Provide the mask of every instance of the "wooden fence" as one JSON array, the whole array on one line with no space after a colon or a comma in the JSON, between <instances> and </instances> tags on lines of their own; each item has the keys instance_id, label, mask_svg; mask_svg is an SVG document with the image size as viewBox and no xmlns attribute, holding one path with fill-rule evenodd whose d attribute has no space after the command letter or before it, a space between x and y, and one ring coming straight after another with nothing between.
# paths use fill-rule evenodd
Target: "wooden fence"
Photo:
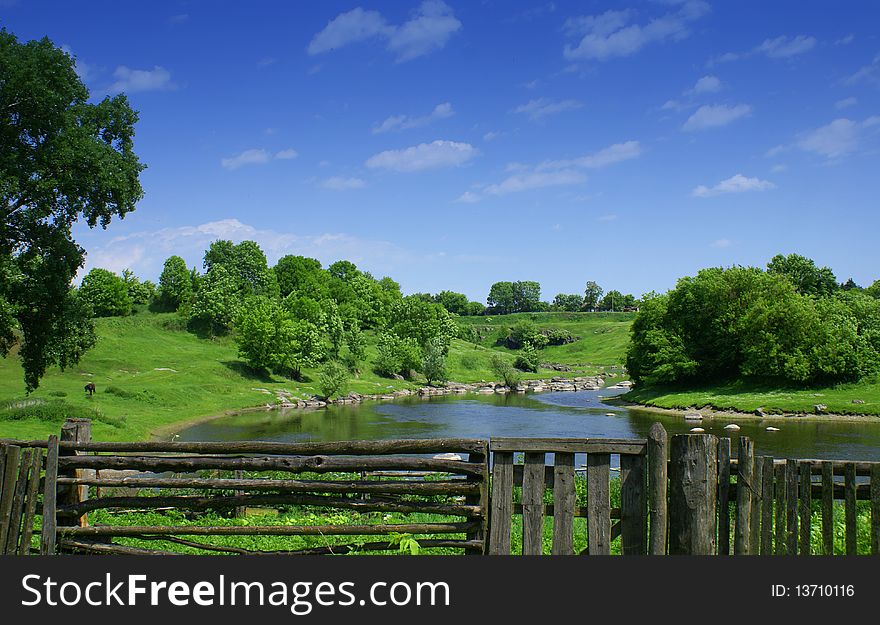
<instances>
[{"instance_id":1,"label":"wooden fence","mask_svg":"<svg viewBox=\"0 0 880 625\"><path fill-rule=\"evenodd\" d=\"M521 517L523 555L543 554L545 518L552 517L549 554L574 555L576 541L586 545L579 553L636 555L645 554L833 554L836 531L846 554L880 553L880 463L781 459L756 455L749 438L728 439L700 433L668 437L660 424L654 424L647 439L446 439L312 443L194 443L172 442L107 443L90 441L90 422L70 419L49 441L0 441L0 554L69 553L170 554L184 546L197 552L265 553L210 536L322 536L323 545L274 550L270 553L311 554L387 550L394 537L413 536L422 548L453 548L469 554L510 554L516 518ZM100 510L180 511L233 511L255 506L282 509L292 506L318 511L316 524L128 525L90 523L89 513ZM343 524L321 522L322 514L332 510L352 512ZM613 507L611 495L615 472L619 472L619 494ZM31 547L38 517L40 524L40 550ZM813 531L821 537L821 549L814 549ZM583 485L579 503L576 483Z\"/></svg>"}]
</instances>

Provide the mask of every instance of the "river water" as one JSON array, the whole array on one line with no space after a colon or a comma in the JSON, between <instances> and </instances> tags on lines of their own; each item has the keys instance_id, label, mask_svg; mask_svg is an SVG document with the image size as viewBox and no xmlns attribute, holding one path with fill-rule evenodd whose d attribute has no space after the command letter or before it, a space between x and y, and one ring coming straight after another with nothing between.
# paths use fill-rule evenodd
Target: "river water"
<instances>
[{"instance_id":1,"label":"river water","mask_svg":"<svg viewBox=\"0 0 880 625\"><path fill-rule=\"evenodd\" d=\"M232 441L255 440L284 442L443 437L484 438L499 436L522 437L601 437L612 438L645 437L653 422L661 422L670 434L688 432L695 424L685 422L682 417L667 416L604 403L603 399L626 391L604 389L597 391L565 392L532 394L444 396L423 399L407 398L390 402L365 402L361 404L332 406L315 410L268 410L264 412L249 412L212 419L182 430L177 441ZM762 422L758 420L705 421L701 425L707 432L720 436L731 435L723 427L729 423L736 423L742 428L732 436L747 435L753 440L757 454L778 457L854 460L880 460L880 422L849 422L815 421L793 417L788 419ZM768 424L780 429L776 432L766 432Z\"/></svg>"}]
</instances>

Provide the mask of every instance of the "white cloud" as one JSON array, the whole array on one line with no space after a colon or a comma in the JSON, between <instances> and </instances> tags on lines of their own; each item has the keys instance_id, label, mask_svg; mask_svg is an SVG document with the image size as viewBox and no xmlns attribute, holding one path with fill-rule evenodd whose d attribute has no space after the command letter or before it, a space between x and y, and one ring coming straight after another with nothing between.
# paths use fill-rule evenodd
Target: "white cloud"
<instances>
[{"instance_id":1,"label":"white cloud","mask_svg":"<svg viewBox=\"0 0 880 625\"><path fill-rule=\"evenodd\" d=\"M489 131L482 136L483 140L488 142L493 141L507 134L501 131Z\"/></svg>"},{"instance_id":2,"label":"white cloud","mask_svg":"<svg viewBox=\"0 0 880 625\"><path fill-rule=\"evenodd\" d=\"M773 39L767 39L755 48L755 52L762 53L771 58L788 58L810 51L816 44L816 38L803 35L799 35L795 37L780 36Z\"/></svg>"},{"instance_id":3,"label":"white cloud","mask_svg":"<svg viewBox=\"0 0 880 625\"><path fill-rule=\"evenodd\" d=\"M630 10L610 10L598 15L571 18L565 22L565 30L568 36L576 39L575 45L567 44L564 49L564 57L570 60L600 60L633 55L650 44L683 39L690 35L689 23L701 17L709 10L709 6L704 2L694 0L681 3L679 10L651 20L643 24L632 23L637 12Z\"/></svg>"},{"instance_id":4,"label":"white cloud","mask_svg":"<svg viewBox=\"0 0 880 625\"><path fill-rule=\"evenodd\" d=\"M728 239L723 238L715 240L711 243L711 247L720 248L726 248L731 246L732 242Z\"/></svg>"},{"instance_id":5,"label":"white cloud","mask_svg":"<svg viewBox=\"0 0 880 625\"><path fill-rule=\"evenodd\" d=\"M824 126L802 133L796 141L795 146L805 151L811 152L830 159L836 159L844 156L854 151L858 147L862 125L847 118L839 118Z\"/></svg>"},{"instance_id":6,"label":"white cloud","mask_svg":"<svg viewBox=\"0 0 880 625\"><path fill-rule=\"evenodd\" d=\"M597 217L597 220L605 223L617 220L618 216L615 214L608 214Z\"/></svg>"},{"instance_id":7,"label":"white cloud","mask_svg":"<svg viewBox=\"0 0 880 625\"><path fill-rule=\"evenodd\" d=\"M131 93L147 91L173 90L176 86L171 81L171 76L169 71L158 65L150 70L131 69L125 66L119 66L114 72L115 82L106 89L107 93Z\"/></svg>"},{"instance_id":8,"label":"white cloud","mask_svg":"<svg viewBox=\"0 0 880 625\"><path fill-rule=\"evenodd\" d=\"M326 179L321 182L321 187L331 190L348 190L365 188L366 184L365 181L359 178L353 177L347 177L335 176Z\"/></svg>"},{"instance_id":9,"label":"white cloud","mask_svg":"<svg viewBox=\"0 0 880 625\"><path fill-rule=\"evenodd\" d=\"M414 262L411 254L386 241L362 239L345 233L302 234L284 231L277 228L259 229L235 219L223 219L197 225L141 231L111 239L102 238L100 246L87 246L87 261L83 273L94 267L103 267L116 271L129 267L140 277L155 280L161 271L165 259L172 255L181 255L189 266L201 267L204 252L212 242L218 239L229 239L236 243L246 240L252 240L258 243L265 253L270 264L274 264L282 255L293 254L316 258L325 264L344 258L373 271L388 273L404 262Z\"/></svg>"},{"instance_id":10,"label":"white cloud","mask_svg":"<svg viewBox=\"0 0 880 625\"><path fill-rule=\"evenodd\" d=\"M722 83L720 79L713 75L707 75L700 78L695 84L691 91L693 94L714 93L720 91L722 87Z\"/></svg>"},{"instance_id":11,"label":"white cloud","mask_svg":"<svg viewBox=\"0 0 880 625\"><path fill-rule=\"evenodd\" d=\"M383 151L370 157L366 162L366 166L372 169L384 169L399 172L408 172L440 168L460 166L478 155L479 151L471 145L467 143L442 140L437 140L430 143L424 143L404 149Z\"/></svg>"},{"instance_id":12,"label":"white cloud","mask_svg":"<svg viewBox=\"0 0 880 625\"><path fill-rule=\"evenodd\" d=\"M686 131L693 131L724 126L740 118L750 115L752 111L752 107L745 104L733 105L735 106L723 105L703 105L697 111L693 113L683 125L682 129Z\"/></svg>"},{"instance_id":13,"label":"white cloud","mask_svg":"<svg viewBox=\"0 0 880 625\"><path fill-rule=\"evenodd\" d=\"M460 203L472 203L480 201L480 196L477 194L469 191L465 191L456 201Z\"/></svg>"},{"instance_id":14,"label":"white cloud","mask_svg":"<svg viewBox=\"0 0 880 625\"><path fill-rule=\"evenodd\" d=\"M835 45L848 45L855 40L855 35L851 33L835 41Z\"/></svg>"},{"instance_id":15,"label":"white cloud","mask_svg":"<svg viewBox=\"0 0 880 625\"><path fill-rule=\"evenodd\" d=\"M550 100L545 98L532 99L527 103L516 107L513 112L527 114L533 120L538 120L546 116L580 108L584 105L576 100L571 99L567 99L559 101Z\"/></svg>"},{"instance_id":16,"label":"white cloud","mask_svg":"<svg viewBox=\"0 0 880 625\"><path fill-rule=\"evenodd\" d=\"M720 182L711 188L701 185L695 188L690 194L694 197L704 198L724 194L748 192L749 191L761 191L771 189L776 186L771 182L753 177L752 178L746 177L741 174L737 174L729 178Z\"/></svg>"},{"instance_id":17,"label":"white cloud","mask_svg":"<svg viewBox=\"0 0 880 625\"><path fill-rule=\"evenodd\" d=\"M461 28L461 22L455 17L451 8L440 0L425 0L416 9L409 20L399 25L390 24L378 11L366 10L359 7L339 15L328 23L326 27L314 36L306 50L311 55L325 53L351 44L372 40L383 40L387 49L397 55L397 62L404 62L443 48L451 36Z\"/></svg>"},{"instance_id":18,"label":"white cloud","mask_svg":"<svg viewBox=\"0 0 880 625\"><path fill-rule=\"evenodd\" d=\"M277 152L273 155L265 149L257 149L255 148L246 150L234 156L221 159L221 165L223 168L231 171L247 165L262 165L267 163L274 158L280 160L289 160L297 158L299 155L297 151L292 148L285 149Z\"/></svg>"},{"instance_id":19,"label":"white cloud","mask_svg":"<svg viewBox=\"0 0 880 625\"><path fill-rule=\"evenodd\" d=\"M519 163L509 163L505 169L510 175L501 182L483 186L480 193L467 192L458 199L463 202L475 202L487 195L502 195L547 187L579 184L587 180L583 170L590 170L604 167L616 163L638 157L642 151L640 143L636 140L610 145L594 153L571 159L545 161L533 167Z\"/></svg>"},{"instance_id":20,"label":"white cloud","mask_svg":"<svg viewBox=\"0 0 880 625\"><path fill-rule=\"evenodd\" d=\"M871 63L862 67L853 74L847 77L843 80L844 84L856 84L861 82L874 83L880 83L880 53L873 58Z\"/></svg>"},{"instance_id":21,"label":"white cloud","mask_svg":"<svg viewBox=\"0 0 880 625\"><path fill-rule=\"evenodd\" d=\"M375 126L372 130L373 134L379 134L393 130L404 130L423 126L437 120L452 117L455 113L450 102L445 102L435 106L431 113L422 116L412 117L405 115L397 115L386 118L382 123Z\"/></svg>"},{"instance_id":22,"label":"white cloud","mask_svg":"<svg viewBox=\"0 0 880 625\"><path fill-rule=\"evenodd\" d=\"M280 151L275 154L275 159L288 160L293 159L298 157L298 152L292 148L288 148Z\"/></svg>"},{"instance_id":23,"label":"white cloud","mask_svg":"<svg viewBox=\"0 0 880 625\"><path fill-rule=\"evenodd\" d=\"M848 97L843 99L842 99L835 102L835 108L840 110L854 106L858 104L858 99L855 97Z\"/></svg>"}]
</instances>

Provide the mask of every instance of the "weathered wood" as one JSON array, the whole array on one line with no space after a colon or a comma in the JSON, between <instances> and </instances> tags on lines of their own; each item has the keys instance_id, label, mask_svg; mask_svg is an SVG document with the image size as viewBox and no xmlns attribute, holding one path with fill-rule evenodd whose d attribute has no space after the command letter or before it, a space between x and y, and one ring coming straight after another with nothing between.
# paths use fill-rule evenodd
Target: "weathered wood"
<instances>
[{"instance_id":1,"label":"weathered wood","mask_svg":"<svg viewBox=\"0 0 880 625\"><path fill-rule=\"evenodd\" d=\"M0 484L0 554L5 554L7 538L11 529L13 513L13 505L18 477L22 450L20 446L8 445L5 450L4 472Z\"/></svg>"},{"instance_id":2,"label":"weathered wood","mask_svg":"<svg viewBox=\"0 0 880 625\"><path fill-rule=\"evenodd\" d=\"M761 524L760 551L760 555L773 555L773 547L772 543L773 537L774 472L773 457L765 456L761 460L761 481L762 485Z\"/></svg>"},{"instance_id":3,"label":"weathered wood","mask_svg":"<svg viewBox=\"0 0 880 625\"><path fill-rule=\"evenodd\" d=\"M457 523L416 523L357 525L342 524L338 525L288 526L282 525L260 526L113 526L106 525L81 527L71 526L57 528L58 535L66 536L111 536L172 535L207 535L230 536L257 535L283 536L306 535L373 535L398 533L421 534L464 534L478 526L479 522L461 522Z\"/></svg>"},{"instance_id":4,"label":"weathered wood","mask_svg":"<svg viewBox=\"0 0 880 625\"><path fill-rule=\"evenodd\" d=\"M761 529L761 509L763 498L763 490L761 468L761 459L754 455L753 464L753 492L751 504L750 519L750 549L749 553L753 555L758 555L760 551Z\"/></svg>"},{"instance_id":5,"label":"weathered wood","mask_svg":"<svg viewBox=\"0 0 880 625\"><path fill-rule=\"evenodd\" d=\"M131 477L114 478L98 477L89 478L59 478L58 483L73 483L114 488L236 490L249 491L305 492L433 495L480 495L481 486L479 482L468 482L461 480L415 481L411 480L397 481L370 481L348 480L342 481L254 479L193 478Z\"/></svg>"},{"instance_id":6,"label":"weathered wood","mask_svg":"<svg viewBox=\"0 0 880 625\"><path fill-rule=\"evenodd\" d=\"M785 467L786 487L786 519L787 523L786 542L786 553L789 555L796 555L798 544L798 501L799 495L798 490L797 467L797 461L793 459L787 459Z\"/></svg>"},{"instance_id":7,"label":"weathered wood","mask_svg":"<svg viewBox=\"0 0 880 625\"><path fill-rule=\"evenodd\" d=\"M148 549L144 548L84 540L65 539L59 542L59 550L66 552L70 551L73 552L92 553L104 555L123 555L146 556L176 556L181 554L170 551Z\"/></svg>"},{"instance_id":8,"label":"weathered wood","mask_svg":"<svg viewBox=\"0 0 880 625\"><path fill-rule=\"evenodd\" d=\"M730 477L731 443L730 439L725 437L718 440L718 492L717 497L718 519L718 539L717 554L722 555L730 555Z\"/></svg>"},{"instance_id":9,"label":"weathered wood","mask_svg":"<svg viewBox=\"0 0 880 625\"><path fill-rule=\"evenodd\" d=\"M621 530L621 554L626 555L645 555L647 551L647 512L645 456L620 456L621 516L620 522Z\"/></svg>"},{"instance_id":10,"label":"weathered wood","mask_svg":"<svg viewBox=\"0 0 880 625\"><path fill-rule=\"evenodd\" d=\"M26 502L24 515L22 523L22 534L19 544L19 555L29 555L31 551L31 541L37 504L37 500L40 482L40 476L42 468L43 454L42 449L37 448L33 448L33 452L30 472L26 496Z\"/></svg>"},{"instance_id":11,"label":"weathered wood","mask_svg":"<svg viewBox=\"0 0 880 625\"><path fill-rule=\"evenodd\" d=\"M845 486L845 531L846 555L857 555L857 521L856 498L856 473L854 463L847 463L844 468Z\"/></svg>"},{"instance_id":12,"label":"weathered wood","mask_svg":"<svg viewBox=\"0 0 880 625\"><path fill-rule=\"evenodd\" d=\"M821 466L821 498L822 502L821 507L823 550L824 555L834 555L834 499L833 466L832 462L823 462Z\"/></svg>"},{"instance_id":13,"label":"weathered wood","mask_svg":"<svg viewBox=\"0 0 880 625\"><path fill-rule=\"evenodd\" d=\"M25 499L29 472L32 464L32 456L35 451L31 448L26 448L22 450L19 465L18 479L15 488L12 505L12 509L4 553L9 554L17 554L19 550L19 541L21 537L21 527L25 504Z\"/></svg>"},{"instance_id":14,"label":"weathered wood","mask_svg":"<svg viewBox=\"0 0 880 625\"><path fill-rule=\"evenodd\" d=\"M823 462L831 462L834 474L842 476L846 465L851 463L855 465L857 476L864 477L869 477L872 466L880 464L880 461L854 461L811 459L797 459L798 464L803 463L809 465L812 475L821 475ZM737 474L737 459L731 461L731 468L732 474ZM775 466L783 466L787 463L785 459L777 459L773 461Z\"/></svg>"},{"instance_id":15,"label":"weathered wood","mask_svg":"<svg viewBox=\"0 0 880 625\"><path fill-rule=\"evenodd\" d=\"M669 554L700 555L711 555L715 554L717 525L716 516L717 472L717 437L705 434L673 435L670 447Z\"/></svg>"},{"instance_id":16,"label":"weathered wood","mask_svg":"<svg viewBox=\"0 0 880 625\"><path fill-rule=\"evenodd\" d=\"M519 438L499 437L491 439L491 449L495 452L538 452L553 453L557 452L572 453L583 453L634 454L638 455L645 453L647 441L643 439L567 438Z\"/></svg>"},{"instance_id":17,"label":"weathered wood","mask_svg":"<svg viewBox=\"0 0 880 625\"><path fill-rule=\"evenodd\" d=\"M799 520L800 542L799 553L802 555L811 555L811 497L812 487L811 472L808 464L804 463L799 465L800 476L799 499Z\"/></svg>"},{"instance_id":18,"label":"weathered wood","mask_svg":"<svg viewBox=\"0 0 880 625\"><path fill-rule=\"evenodd\" d=\"M874 555L880 555L880 464L872 470L870 480L871 510L871 553Z\"/></svg>"},{"instance_id":19,"label":"weathered wood","mask_svg":"<svg viewBox=\"0 0 880 625\"><path fill-rule=\"evenodd\" d=\"M469 555L485 555L487 548L489 521L489 468L488 464L489 452L488 443L478 452L471 452L467 460L472 464L476 464L482 467L482 473L478 476L468 476L467 482L479 487L479 492L466 497L465 504L478 510L476 514L481 522L480 528L467 534L467 539L472 542L480 542L480 548L468 548L465 553Z\"/></svg>"},{"instance_id":20,"label":"weathered wood","mask_svg":"<svg viewBox=\"0 0 880 625\"><path fill-rule=\"evenodd\" d=\"M483 471L481 465L460 461L429 458L388 456L384 457L339 457L318 455L314 456L221 457L214 456L200 457L111 456L72 456L59 458L59 468L66 471L72 469L130 469L162 472L166 471L183 472L213 469L234 470L306 472L322 473L335 472L358 472L376 469L397 470L423 470L446 473L480 476Z\"/></svg>"},{"instance_id":21,"label":"weathered wood","mask_svg":"<svg viewBox=\"0 0 880 625\"><path fill-rule=\"evenodd\" d=\"M573 536L573 522L576 504L574 457L573 453L556 452L554 460L554 478L553 493L554 497L553 524L553 539L551 551L552 555L574 555Z\"/></svg>"},{"instance_id":22,"label":"weathered wood","mask_svg":"<svg viewBox=\"0 0 880 625\"><path fill-rule=\"evenodd\" d=\"M668 515L667 492L667 473L668 469L667 456L668 436L661 423L654 423L650 428L647 446L648 476L649 534L649 554L654 555L661 555L666 554Z\"/></svg>"},{"instance_id":23,"label":"weathered wood","mask_svg":"<svg viewBox=\"0 0 880 625\"><path fill-rule=\"evenodd\" d=\"M523 519L522 524L522 555L541 555L543 551L543 508L545 452L529 452L525 454L524 469L524 478L522 490Z\"/></svg>"},{"instance_id":24,"label":"weathered wood","mask_svg":"<svg viewBox=\"0 0 880 625\"><path fill-rule=\"evenodd\" d=\"M587 456L587 491L589 513L587 518L588 530L588 549L590 555L609 555L611 550L610 484L610 455L606 453L594 453Z\"/></svg>"},{"instance_id":25,"label":"weathered wood","mask_svg":"<svg viewBox=\"0 0 880 625\"><path fill-rule=\"evenodd\" d=\"M573 514L575 518L583 518L585 519L589 517L589 510L588 506L576 506L574 509ZM543 513L544 517L551 517L555 516L555 509L553 504L545 504L543 507ZM619 521L620 517L620 507L612 507L610 513L610 519ZM513 515L522 515L522 505L513 503Z\"/></svg>"},{"instance_id":26,"label":"weathered wood","mask_svg":"<svg viewBox=\"0 0 880 625\"><path fill-rule=\"evenodd\" d=\"M774 464L775 486L775 532L774 551L775 555L785 555L786 551L786 518L785 518L787 507L786 501L787 487L785 469L785 465Z\"/></svg>"},{"instance_id":27,"label":"weathered wood","mask_svg":"<svg viewBox=\"0 0 880 625\"><path fill-rule=\"evenodd\" d=\"M342 543L285 551L275 550L259 551L224 545L207 544L172 536L143 536L142 539L151 541L172 543L207 551L245 555L342 555L367 551L397 551L396 547L387 541L373 542ZM419 539L420 548L453 548L476 549L480 547L480 541L472 541L457 539Z\"/></svg>"},{"instance_id":28,"label":"weathered wood","mask_svg":"<svg viewBox=\"0 0 880 625\"><path fill-rule=\"evenodd\" d=\"M752 520L752 502L755 495L756 487L754 453L752 441L747 437L739 437L739 443L737 485L736 491L737 497L737 514L736 519L734 553L738 555L748 555L753 553L751 524Z\"/></svg>"},{"instance_id":29,"label":"weathered wood","mask_svg":"<svg viewBox=\"0 0 880 625\"><path fill-rule=\"evenodd\" d=\"M511 536L513 493L513 452L494 452L493 456L489 551L490 555L509 555L511 548Z\"/></svg>"},{"instance_id":30,"label":"weathered wood","mask_svg":"<svg viewBox=\"0 0 880 625\"><path fill-rule=\"evenodd\" d=\"M62 426L58 442L69 442L77 445L91 442L91 419L68 418ZM75 486L57 486L57 499L60 505L73 505L88 499L88 487L80 484ZM63 465L59 464L59 473L77 477L91 474L94 471L82 470L76 470L72 471L64 469ZM74 449L59 447L59 462L66 456L75 456L80 453ZM75 519L64 519L61 523L74 523L80 525L87 525L88 521L86 515Z\"/></svg>"},{"instance_id":31,"label":"weathered wood","mask_svg":"<svg viewBox=\"0 0 880 625\"><path fill-rule=\"evenodd\" d=\"M55 555L57 523L56 514L57 495L56 484L59 455L58 440L57 436L50 435L48 441L43 497L41 545L40 550L41 555Z\"/></svg>"}]
</instances>

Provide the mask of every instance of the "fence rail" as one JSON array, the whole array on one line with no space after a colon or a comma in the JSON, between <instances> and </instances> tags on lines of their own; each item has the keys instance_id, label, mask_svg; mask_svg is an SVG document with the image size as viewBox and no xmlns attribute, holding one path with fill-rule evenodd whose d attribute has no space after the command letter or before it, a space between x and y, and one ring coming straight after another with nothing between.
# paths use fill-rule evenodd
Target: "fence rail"
<instances>
[{"instance_id":1,"label":"fence rail","mask_svg":"<svg viewBox=\"0 0 880 625\"><path fill-rule=\"evenodd\" d=\"M748 438L729 439L701 433L668 437L662 426L655 423L646 439L511 438L282 443L93 442L88 420L67 420L59 434L44 441L0 440L0 552L8 554L69 553L174 555L177 548L233 554L331 554L387 550L396 537L411 535L422 548L456 549L468 554L509 554L518 542L524 555L681 554L834 554L836 537L841 553L880 553L880 462L776 458L760 455ZM202 513L209 510L234 517L252 508L314 511L313 522L294 524L94 524L88 516L114 511ZM238 536L289 537L289 548L259 550L235 541ZM294 537L319 537L324 544L313 544ZM39 516L39 549L32 543ZM344 515L329 522L329 511Z\"/></svg>"}]
</instances>

